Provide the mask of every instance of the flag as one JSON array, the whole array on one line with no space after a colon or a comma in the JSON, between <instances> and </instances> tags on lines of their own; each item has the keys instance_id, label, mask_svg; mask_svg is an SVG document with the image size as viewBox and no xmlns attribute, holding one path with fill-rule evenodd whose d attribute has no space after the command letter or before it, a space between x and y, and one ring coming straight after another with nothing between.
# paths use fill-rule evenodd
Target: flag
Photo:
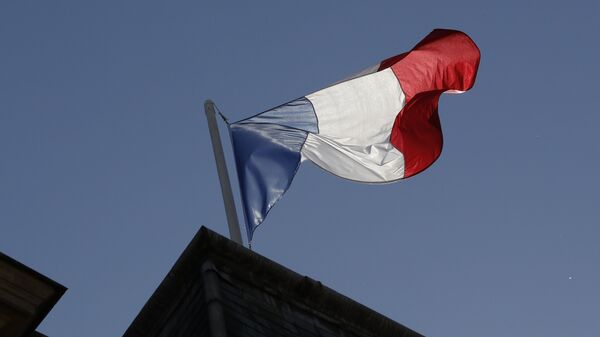
<instances>
[{"instance_id":1,"label":"flag","mask_svg":"<svg viewBox=\"0 0 600 337\"><path fill-rule=\"evenodd\" d=\"M390 58L351 77L326 88L229 125L240 188L248 239L251 240L255 229L261 224L270 210L288 189L301 163L307 159L330 173L349 180L368 183L388 183L415 175L430 166L440 155L442 148L442 132L437 109L441 93L461 93L471 88L475 82L480 56L479 47L465 34L455 30L435 29L410 51Z\"/></svg>"}]
</instances>

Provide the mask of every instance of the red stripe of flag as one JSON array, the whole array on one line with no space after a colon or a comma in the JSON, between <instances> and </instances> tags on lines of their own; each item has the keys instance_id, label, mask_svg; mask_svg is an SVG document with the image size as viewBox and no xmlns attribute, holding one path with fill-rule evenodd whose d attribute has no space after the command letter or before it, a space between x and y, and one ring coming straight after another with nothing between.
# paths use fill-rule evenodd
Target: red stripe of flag
<instances>
[{"instance_id":1,"label":"red stripe of flag","mask_svg":"<svg viewBox=\"0 0 600 337\"><path fill-rule=\"evenodd\" d=\"M436 29L414 47L410 52L396 56L382 62L380 69L391 67L399 82L406 97L406 105L397 116L391 134L391 143L404 154L405 166L404 177L409 177L422 171L432 164L440 155L443 143L442 132L438 112L438 103L440 95L445 91L450 90L466 91L472 87L475 81L480 58L479 50L473 41L465 34L459 31Z\"/></svg>"}]
</instances>

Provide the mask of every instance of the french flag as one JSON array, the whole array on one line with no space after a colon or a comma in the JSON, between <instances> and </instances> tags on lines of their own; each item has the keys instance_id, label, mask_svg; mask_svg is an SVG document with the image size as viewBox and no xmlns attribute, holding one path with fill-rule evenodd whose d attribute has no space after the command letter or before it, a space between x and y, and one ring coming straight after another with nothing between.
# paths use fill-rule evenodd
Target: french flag
<instances>
[{"instance_id":1,"label":"french flag","mask_svg":"<svg viewBox=\"0 0 600 337\"><path fill-rule=\"evenodd\" d=\"M372 67L326 88L240 121L229 124L240 188L248 237L250 241L255 229L261 224L270 210L289 187L302 161L309 160L326 171L343 178L363 183L388 183L415 175L430 166L440 156L443 141L438 109L439 96L443 93L463 93L474 85L480 58L479 47L465 34L456 30L435 29L410 51L387 59Z\"/></svg>"}]
</instances>

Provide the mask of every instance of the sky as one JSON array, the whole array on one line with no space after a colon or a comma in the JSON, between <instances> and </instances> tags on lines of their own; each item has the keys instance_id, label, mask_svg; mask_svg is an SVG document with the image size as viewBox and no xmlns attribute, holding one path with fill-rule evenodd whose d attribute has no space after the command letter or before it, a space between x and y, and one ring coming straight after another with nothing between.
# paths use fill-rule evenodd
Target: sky
<instances>
[{"instance_id":1,"label":"sky","mask_svg":"<svg viewBox=\"0 0 600 337\"><path fill-rule=\"evenodd\" d=\"M302 165L291 187L254 235L253 250L302 274L306 275L427 336L494 337L512 336L543 337L564 336L597 337L600 332L600 236L599 193L600 147L596 136L600 119L597 104L600 50L600 4L596 1L435 1L407 2L395 1L17 1L0 1L0 251L70 288L37 329L51 337L121 336L201 225L227 236L227 226L203 108L204 100L211 98L233 122L315 91L390 56L405 52L435 28L459 29L470 35L482 52L476 86L464 95L443 95L440 106L445 148L434 166L412 178L388 185L366 185L340 179L308 163ZM220 125L239 211L240 205L232 154L225 127Z\"/></svg>"}]
</instances>

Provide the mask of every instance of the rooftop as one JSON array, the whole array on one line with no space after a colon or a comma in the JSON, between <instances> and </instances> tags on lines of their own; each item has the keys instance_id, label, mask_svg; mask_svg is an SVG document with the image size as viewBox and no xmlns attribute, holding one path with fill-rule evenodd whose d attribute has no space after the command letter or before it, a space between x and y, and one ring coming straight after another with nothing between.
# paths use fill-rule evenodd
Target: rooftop
<instances>
[{"instance_id":1,"label":"rooftop","mask_svg":"<svg viewBox=\"0 0 600 337\"><path fill-rule=\"evenodd\" d=\"M256 337L309 336L411 337L422 336L416 332L368 308L308 277L299 274L260 255L202 226L185 250L125 333L125 337L170 336L252 336Z\"/></svg>"},{"instance_id":2,"label":"rooftop","mask_svg":"<svg viewBox=\"0 0 600 337\"><path fill-rule=\"evenodd\" d=\"M0 252L0 336L7 337L44 336L34 331L36 328L64 293L67 288Z\"/></svg>"}]
</instances>

